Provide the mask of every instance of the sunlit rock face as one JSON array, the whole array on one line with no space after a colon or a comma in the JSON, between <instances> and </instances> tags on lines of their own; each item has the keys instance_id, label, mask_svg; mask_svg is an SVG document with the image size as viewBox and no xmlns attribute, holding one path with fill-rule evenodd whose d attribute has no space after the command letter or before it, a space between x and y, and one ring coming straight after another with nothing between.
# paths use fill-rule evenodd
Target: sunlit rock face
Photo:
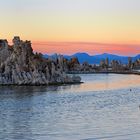
<instances>
[{"instance_id":1,"label":"sunlit rock face","mask_svg":"<svg viewBox=\"0 0 140 140\"><path fill-rule=\"evenodd\" d=\"M39 53L34 54L31 46L31 42L29 41L24 41L20 40L20 37L16 36L13 40L13 44L12 46L8 45L8 44L7 40L0 40L0 85L47 85L52 84L71 83L77 83L81 81L80 77L70 77L66 75L64 71L65 67L64 63L65 63L63 56L57 56L56 59L46 59L42 57L42 54L37 54Z\"/></svg>"}]
</instances>

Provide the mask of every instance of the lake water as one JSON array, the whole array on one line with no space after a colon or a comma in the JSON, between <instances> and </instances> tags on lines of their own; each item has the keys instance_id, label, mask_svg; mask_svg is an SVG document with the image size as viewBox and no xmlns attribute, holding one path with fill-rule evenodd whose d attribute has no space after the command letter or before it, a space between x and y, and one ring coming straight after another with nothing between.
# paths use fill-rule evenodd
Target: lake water
<instances>
[{"instance_id":1,"label":"lake water","mask_svg":"<svg viewBox=\"0 0 140 140\"><path fill-rule=\"evenodd\" d=\"M140 101L140 76L134 75L126 75L104 74L89 74L87 75L80 75L85 83L78 85L57 86L45 87L0 87L0 140L139 140L140 138L140 107L139 109Z\"/></svg>"}]
</instances>

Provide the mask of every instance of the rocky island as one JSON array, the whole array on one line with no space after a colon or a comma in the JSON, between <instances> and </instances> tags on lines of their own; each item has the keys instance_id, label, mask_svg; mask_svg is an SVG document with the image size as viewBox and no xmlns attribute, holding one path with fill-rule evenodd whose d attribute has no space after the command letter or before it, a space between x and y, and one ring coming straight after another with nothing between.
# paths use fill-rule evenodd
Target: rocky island
<instances>
[{"instance_id":1,"label":"rocky island","mask_svg":"<svg viewBox=\"0 0 140 140\"><path fill-rule=\"evenodd\" d=\"M71 77L67 75L64 71L64 60L63 56L59 56L55 59L47 59L42 57L42 54L38 53L34 53L30 41L24 41L20 40L20 37L16 36L13 40L13 45L9 45L7 40L0 40L0 85L43 85L62 84L80 83L81 79L79 76L75 76Z\"/></svg>"}]
</instances>

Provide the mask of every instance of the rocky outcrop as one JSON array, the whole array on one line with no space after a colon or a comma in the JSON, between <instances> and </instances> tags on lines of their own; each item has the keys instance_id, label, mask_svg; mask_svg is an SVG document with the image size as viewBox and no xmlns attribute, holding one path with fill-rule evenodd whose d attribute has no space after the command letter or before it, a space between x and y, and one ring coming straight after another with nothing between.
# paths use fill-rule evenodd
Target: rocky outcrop
<instances>
[{"instance_id":1,"label":"rocky outcrop","mask_svg":"<svg viewBox=\"0 0 140 140\"><path fill-rule=\"evenodd\" d=\"M62 56L58 56L54 59L50 58L46 59L42 57L42 54L36 53L34 54L31 46L31 42L29 41L23 41L18 37L14 37L12 46L8 45L8 44L7 40L0 40L0 85L47 85L52 84L71 83L78 83L82 80L81 79L80 77L71 77L65 74L64 69L65 60Z\"/></svg>"}]
</instances>

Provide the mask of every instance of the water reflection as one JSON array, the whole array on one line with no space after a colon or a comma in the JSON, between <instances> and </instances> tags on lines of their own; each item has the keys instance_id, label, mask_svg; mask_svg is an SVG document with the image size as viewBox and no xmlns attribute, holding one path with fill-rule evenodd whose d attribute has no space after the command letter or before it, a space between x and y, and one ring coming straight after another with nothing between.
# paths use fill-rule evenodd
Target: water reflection
<instances>
[{"instance_id":1,"label":"water reflection","mask_svg":"<svg viewBox=\"0 0 140 140\"><path fill-rule=\"evenodd\" d=\"M90 91L107 90L123 88L132 87L140 86L140 76L136 75L125 75L117 74L119 75L111 74L99 74L101 75L94 74L96 75L92 74L87 75L89 76L85 75L82 75L82 77L85 81L85 83L81 85L80 86L81 91Z\"/></svg>"},{"instance_id":2,"label":"water reflection","mask_svg":"<svg viewBox=\"0 0 140 140\"><path fill-rule=\"evenodd\" d=\"M112 139L128 139L131 135L133 138L131 139L139 139L140 133L139 129L140 125L140 113L138 108L140 101L140 80L139 76L131 75L82 75L82 80L86 83L78 85L55 86L47 87L43 86L39 87L29 87L25 86L21 87L16 87L12 86L6 87L0 87L0 139L5 140L9 139L12 140L26 140L36 140L34 139L43 140L63 140L96 138L101 139L111 138ZM129 90L131 85L132 91Z\"/></svg>"}]
</instances>

